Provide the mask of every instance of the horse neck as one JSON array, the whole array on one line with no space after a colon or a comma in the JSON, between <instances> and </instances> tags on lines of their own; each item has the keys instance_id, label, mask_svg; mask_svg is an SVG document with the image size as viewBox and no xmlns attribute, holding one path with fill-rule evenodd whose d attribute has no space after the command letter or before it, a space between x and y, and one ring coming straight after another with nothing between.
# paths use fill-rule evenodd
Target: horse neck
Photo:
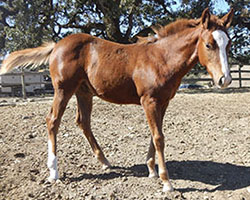
<instances>
[{"instance_id":1,"label":"horse neck","mask_svg":"<svg viewBox=\"0 0 250 200\"><path fill-rule=\"evenodd\" d=\"M158 45L161 47L165 61L171 70L174 70L173 73L177 73L181 75L182 78L194 65L198 63L198 58L197 45L201 31L201 27L197 27L195 28L190 28L190 30L185 30L177 35L173 35L165 38L162 38ZM169 69L166 70L169 71Z\"/></svg>"}]
</instances>

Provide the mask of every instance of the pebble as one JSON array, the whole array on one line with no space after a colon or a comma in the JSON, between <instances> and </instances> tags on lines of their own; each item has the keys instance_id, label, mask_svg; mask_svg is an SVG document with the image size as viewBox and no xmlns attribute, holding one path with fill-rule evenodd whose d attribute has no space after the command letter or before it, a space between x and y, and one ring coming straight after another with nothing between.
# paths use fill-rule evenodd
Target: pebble
<instances>
[{"instance_id":1,"label":"pebble","mask_svg":"<svg viewBox=\"0 0 250 200\"><path fill-rule=\"evenodd\" d=\"M16 103L22 101L19 99L15 99L12 101Z\"/></svg>"},{"instance_id":2,"label":"pebble","mask_svg":"<svg viewBox=\"0 0 250 200\"><path fill-rule=\"evenodd\" d=\"M31 118L28 116L23 116L22 118L23 120Z\"/></svg>"},{"instance_id":3,"label":"pebble","mask_svg":"<svg viewBox=\"0 0 250 200\"><path fill-rule=\"evenodd\" d=\"M35 197L34 194L30 193L28 195L29 198L34 198Z\"/></svg>"},{"instance_id":4,"label":"pebble","mask_svg":"<svg viewBox=\"0 0 250 200\"><path fill-rule=\"evenodd\" d=\"M95 200L95 197L91 195L91 196L88 197L87 200Z\"/></svg>"},{"instance_id":5,"label":"pebble","mask_svg":"<svg viewBox=\"0 0 250 200\"><path fill-rule=\"evenodd\" d=\"M65 137L68 137L69 135L70 134L66 133L62 135Z\"/></svg>"},{"instance_id":6,"label":"pebble","mask_svg":"<svg viewBox=\"0 0 250 200\"><path fill-rule=\"evenodd\" d=\"M36 137L37 135L37 133L33 132L35 133L32 133L28 135L28 139L32 139Z\"/></svg>"},{"instance_id":7,"label":"pebble","mask_svg":"<svg viewBox=\"0 0 250 200\"><path fill-rule=\"evenodd\" d=\"M124 182L128 180L128 178L127 177L123 177L122 180Z\"/></svg>"},{"instance_id":8,"label":"pebble","mask_svg":"<svg viewBox=\"0 0 250 200\"><path fill-rule=\"evenodd\" d=\"M28 99L28 102L35 102L35 99Z\"/></svg>"},{"instance_id":9,"label":"pebble","mask_svg":"<svg viewBox=\"0 0 250 200\"><path fill-rule=\"evenodd\" d=\"M30 172L36 175L39 174L39 170L37 169L31 169Z\"/></svg>"},{"instance_id":10,"label":"pebble","mask_svg":"<svg viewBox=\"0 0 250 200\"><path fill-rule=\"evenodd\" d=\"M110 199L111 200L116 200L116 197L114 193L113 192L109 195Z\"/></svg>"},{"instance_id":11,"label":"pebble","mask_svg":"<svg viewBox=\"0 0 250 200\"><path fill-rule=\"evenodd\" d=\"M23 153L17 153L13 155L15 156L13 157L20 158L25 158L25 154Z\"/></svg>"}]
</instances>

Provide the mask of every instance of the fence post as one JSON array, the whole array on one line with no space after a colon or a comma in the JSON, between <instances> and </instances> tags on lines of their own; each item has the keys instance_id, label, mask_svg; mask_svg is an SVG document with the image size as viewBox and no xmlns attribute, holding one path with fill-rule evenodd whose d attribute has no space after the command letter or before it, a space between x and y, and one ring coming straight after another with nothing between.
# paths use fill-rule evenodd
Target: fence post
<instances>
[{"instance_id":1,"label":"fence post","mask_svg":"<svg viewBox=\"0 0 250 200\"><path fill-rule=\"evenodd\" d=\"M21 69L21 77L22 91L23 98L26 99L27 97L25 87L25 73L22 67Z\"/></svg>"},{"instance_id":2,"label":"fence post","mask_svg":"<svg viewBox=\"0 0 250 200\"><path fill-rule=\"evenodd\" d=\"M242 65L239 65L239 87L242 88L242 82L241 69Z\"/></svg>"}]
</instances>

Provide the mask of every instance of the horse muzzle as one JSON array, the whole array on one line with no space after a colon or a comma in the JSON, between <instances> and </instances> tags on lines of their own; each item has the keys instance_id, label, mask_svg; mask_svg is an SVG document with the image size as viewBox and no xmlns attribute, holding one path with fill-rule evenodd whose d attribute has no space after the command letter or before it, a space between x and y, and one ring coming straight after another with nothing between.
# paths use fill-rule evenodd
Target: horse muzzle
<instances>
[{"instance_id":1,"label":"horse muzzle","mask_svg":"<svg viewBox=\"0 0 250 200\"><path fill-rule=\"evenodd\" d=\"M219 78L218 82L215 84L220 88L224 88L228 87L231 83L232 82L232 78L230 74L226 76L224 74L223 76Z\"/></svg>"}]
</instances>

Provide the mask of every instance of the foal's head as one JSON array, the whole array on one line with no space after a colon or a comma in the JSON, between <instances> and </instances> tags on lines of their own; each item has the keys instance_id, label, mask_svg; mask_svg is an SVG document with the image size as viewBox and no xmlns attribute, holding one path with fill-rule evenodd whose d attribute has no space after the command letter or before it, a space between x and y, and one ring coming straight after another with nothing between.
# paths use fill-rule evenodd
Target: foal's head
<instances>
[{"instance_id":1,"label":"foal's head","mask_svg":"<svg viewBox=\"0 0 250 200\"><path fill-rule=\"evenodd\" d=\"M230 47L231 41L227 32L232 20L233 16L233 10L220 19L213 15L210 15L208 9L205 9L202 14L201 21L202 31L198 43L198 54L200 63L207 68L207 70L212 77L217 87L223 88L227 87L231 82L232 78L230 74L230 70L228 65L228 61L227 54Z\"/></svg>"}]
</instances>

